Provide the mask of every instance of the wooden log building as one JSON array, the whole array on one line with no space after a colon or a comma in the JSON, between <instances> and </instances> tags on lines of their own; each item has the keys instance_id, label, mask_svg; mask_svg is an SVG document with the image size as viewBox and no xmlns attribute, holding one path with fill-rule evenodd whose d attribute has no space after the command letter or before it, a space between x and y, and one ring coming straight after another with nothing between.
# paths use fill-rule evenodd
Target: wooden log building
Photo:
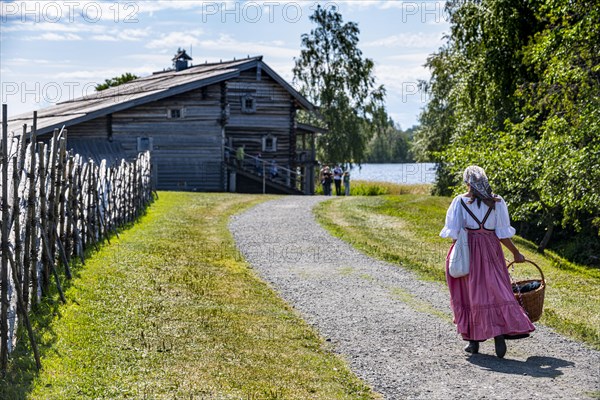
<instances>
[{"instance_id":1,"label":"wooden log building","mask_svg":"<svg viewBox=\"0 0 600 400\"><path fill-rule=\"evenodd\" d=\"M97 160L106 159L110 162L122 159L134 159L140 151L151 150L153 186L160 190L265 192L276 193L314 194L315 135L324 132L317 128L297 122L297 110L315 112L315 107L258 57L215 63L188 66L189 56L181 50L173 59L173 68L86 96L63 102L38 111L37 126L38 137L64 126L68 129L67 146L82 155ZM26 122L31 128L32 114L9 117L9 129L18 132ZM272 179L266 172L274 160L279 169L278 177ZM243 146L245 156L243 162L237 163L235 151ZM260 153L261 159L255 158Z\"/></svg>"}]
</instances>

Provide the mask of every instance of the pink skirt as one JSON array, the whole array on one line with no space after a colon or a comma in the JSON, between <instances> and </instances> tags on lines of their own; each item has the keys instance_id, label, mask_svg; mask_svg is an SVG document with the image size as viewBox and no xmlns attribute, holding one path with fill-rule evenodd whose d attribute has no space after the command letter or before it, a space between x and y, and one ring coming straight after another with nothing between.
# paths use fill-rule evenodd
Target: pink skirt
<instances>
[{"instance_id":1,"label":"pink skirt","mask_svg":"<svg viewBox=\"0 0 600 400\"><path fill-rule=\"evenodd\" d=\"M446 278L450 293L451 305L457 330L462 336L464 340L483 341L499 335L518 335L530 333L536 329L514 297L500 242L494 231L481 230L468 230L468 241L470 256L470 269L468 275L460 278L453 278L448 273L448 256L446 260Z\"/></svg>"}]
</instances>

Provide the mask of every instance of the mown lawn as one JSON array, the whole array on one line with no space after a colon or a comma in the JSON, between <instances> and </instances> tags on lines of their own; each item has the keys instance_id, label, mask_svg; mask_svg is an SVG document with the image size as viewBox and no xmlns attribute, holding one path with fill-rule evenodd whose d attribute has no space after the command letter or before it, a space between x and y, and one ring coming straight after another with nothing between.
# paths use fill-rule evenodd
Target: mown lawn
<instances>
[{"instance_id":1,"label":"mown lawn","mask_svg":"<svg viewBox=\"0 0 600 400\"><path fill-rule=\"evenodd\" d=\"M344 361L329 350L323 340L265 283L260 280L237 252L227 227L228 217L268 198L252 195L178 193L163 192L140 222L104 246L76 270L77 274L66 290L68 305L47 304L36 318L36 328L41 344L43 371L36 373L23 334L18 348L14 353L7 376L0 382L0 399L62 399L130 398L169 399L182 398L238 399L360 399L378 397L366 385L350 372Z\"/></svg>"},{"instance_id":2,"label":"mown lawn","mask_svg":"<svg viewBox=\"0 0 600 400\"><path fill-rule=\"evenodd\" d=\"M449 239L442 239L438 235L443 226L446 211L452 199L419 194L405 194L386 196L341 198L322 203L314 210L319 220L330 232L371 256L404 266L417 272L425 279L445 282L444 268L446 255L450 245ZM596 349L600 348L600 270L573 264L550 252L543 255L538 253L534 244L516 236L514 241L526 258L535 262L544 272L547 284L544 313L540 322L550 326L562 333L587 343ZM518 264L512 274L517 278L536 278L540 276L538 271L528 264ZM505 251L506 258L512 260L512 255Z\"/></svg>"}]
</instances>

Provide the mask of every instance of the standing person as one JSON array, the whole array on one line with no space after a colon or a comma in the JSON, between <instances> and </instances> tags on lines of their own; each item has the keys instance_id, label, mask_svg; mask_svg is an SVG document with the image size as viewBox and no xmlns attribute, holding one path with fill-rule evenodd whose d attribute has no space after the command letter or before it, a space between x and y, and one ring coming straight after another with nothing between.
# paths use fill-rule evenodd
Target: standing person
<instances>
[{"instance_id":1,"label":"standing person","mask_svg":"<svg viewBox=\"0 0 600 400\"><path fill-rule=\"evenodd\" d=\"M332 193L333 173L329 167L327 167L325 173L325 186L328 197L332 195Z\"/></svg>"},{"instance_id":2,"label":"standing person","mask_svg":"<svg viewBox=\"0 0 600 400\"><path fill-rule=\"evenodd\" d=\"M236 154L236 158L239 169L243 167L243 163L245 156L245 145L242 145L237 149Z\"/></svg>"},{"instance_id":3,"label":"standing person","mask_svg":"<svg viewBox=\"0 0 600 400\"><path fill-rule=\"evenodd\" d=\"M325 190L324 182L325 176L325 170L327 167L327 165L323 165L321 169L319 171L319 181L323 189L323 194L326 195Z\"/></svg>"},{"instance_id":4,"label":"standing person","mask_svg":"<svg viewBox=\"0 0 600 400\"><path fill-rule=\"evenodd\" d=\"M341 194L341 188L343 171L339 165L336 165L333 170L333 177L335 184L336 192L336 196L340 196Z\"/></svg>"},{"instance_id":5,"label":"standing person","mask_svg":"<svg viewBox=\"0 0 600 400\"><path fill-rule=\"evenodd\" d=\"M232 151L229 147L225 147L224 152L224 156L226 164L230 164L232 162L231 159L231 155Z\"/></svg>"},{"instance_id":6,"label":"standing person","mask_svg":"<svg viewBox=\"0 0 600 400\"><path fill-rule=\"evenodd\" d=\"M276 160L274 160L271 162L270 169L270 173L271 179L274 179L279 176L278 172L278 168Z\"/></svg>"},{"instance_id":7,"label":"standing person","mask_svg":"<svg viewBox=\"0 0 600 400\"><path fill-rule=\"evenodd\" d=\"M326 196L330 196L331 192L332 174L329 167L326 164L321 170L320 175L320 179L323 189L323 194Z\"/></svg>"},{"instance_id":8,"label":"standing person","mask_svg":"<svg viewBox=\"0 0 600 400\"><path fill-rule=\"evenodd\" d=\"M448 257L446 261L446 274L454 317L454 322L463 339L470 343L463 350L474 354L479 352L479 343L494 337L496 355L501 358L506 354L506 340L527 337L535 328L514 297L501 243L512 252L515 262L520 263L526 260L510 239L515 233L515 229L511 226L506 203L500 196L493 194L484 170L477 166L470 166L464 171L463 178L469 192L455 197L447 212L445 225L439 236L452 238L454 244L462 227L467 229L470 260L469 267L469 274L460 278L454 278L448 274Z\"/></svg>"},{"instance_id":9,"label":"standing person","mask_svg":"<svg viewBox=\"0 0 600 400\"><path fill-rule=\"evenodd\" d=\"M350 175L349 171L345 171L343 174L343 182L345 194L345 196L350 196Z\"/></svg>"},{"instance_id":10,"label":"standing person","mask_svg":"<svg viewBox=\"0 0 600 400\"><path fill-rule=\"evenodd\" d=\"M262 156L260 152L258 152L256 157L255 160L255 169L256 173L258 176L262 176L263 170L263 165Z\"/></svg>"}]
</instances>

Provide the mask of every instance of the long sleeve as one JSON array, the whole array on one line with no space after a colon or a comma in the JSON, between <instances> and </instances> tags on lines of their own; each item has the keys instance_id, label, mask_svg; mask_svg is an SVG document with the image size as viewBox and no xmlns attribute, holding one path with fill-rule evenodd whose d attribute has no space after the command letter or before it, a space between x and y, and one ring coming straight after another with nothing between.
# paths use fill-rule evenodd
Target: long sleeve
<instances>
[{"instance_id":1,"label":"long sleeve","mask_svg":"<svg viewBox=\"0 0 600 400\"><path fill-rule=\"evenodd\" d=\"M464 220L460 203L461 195L455 197L448 209L446 214L445 225L440 234L441 237L445 238L449 237L453 239L457 239L460 231L460 229L464 227Z\"/></svg>"},{"instance_id":2,"label":"long sleeve","mask_svg":"<svg viewBox=\"0 0 600 400\"><path fill-rule=\"evenodd\" d=\"M503 198L501 201L496 203L496 208L495 206L496 214L496 223L495 232L498 238L501 239L509 238L515 235L515 230L510 224L510 220L508 211L507 206Z\"/></svg>"}]
</instances>

